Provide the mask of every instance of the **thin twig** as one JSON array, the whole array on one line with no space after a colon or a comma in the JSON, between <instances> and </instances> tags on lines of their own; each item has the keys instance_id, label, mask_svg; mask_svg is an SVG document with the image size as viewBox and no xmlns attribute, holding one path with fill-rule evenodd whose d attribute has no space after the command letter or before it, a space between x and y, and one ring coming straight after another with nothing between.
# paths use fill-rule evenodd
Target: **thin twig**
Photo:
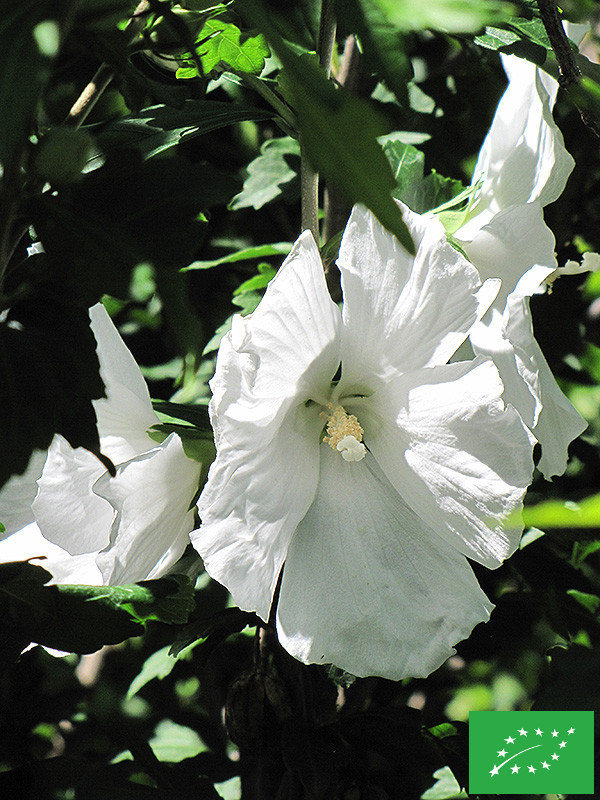
<instances>
[{"instance_id":1,"label":"thin twig","mask_svg":"<svg viewBox=\"0 0 600 800\"><path fill-rule=\"evenodd\" d=\"M68 127L72 127L77 129L83 124L101 96L113 79L115 75L114 71L108 64L103 63L98 69L92 79L86 86L70 110L63 124Z\"/></svg>"},{"instance_id":2,"label":"thin twig","mask_svg":"<svg viewBox=\"0 0 600 800\"><path fill-rule=\"evenodd\" d=\"M581 81L581 73L576 63L572 49L564 29L558 9L554 0L536 0L542 21L559 65L559 85L564 88Z\"/></svg>"},{"instance_id":3,"label":"thin twig","mask_svg":"<svg viewBox=\"0 0 600 800\"><path fill-rule=\"evenodd\" d=\"M581 91L582 74L576 62L572 48L563 26L562 20L556 4L555 0L537 0L540 15L550 42L558 67L558 83L568 94L580 113L581 118L584 123L596 136L600 138L600 129L597 123L586 109L581 107L582 89Z\"/></svg>"}]
</instances>

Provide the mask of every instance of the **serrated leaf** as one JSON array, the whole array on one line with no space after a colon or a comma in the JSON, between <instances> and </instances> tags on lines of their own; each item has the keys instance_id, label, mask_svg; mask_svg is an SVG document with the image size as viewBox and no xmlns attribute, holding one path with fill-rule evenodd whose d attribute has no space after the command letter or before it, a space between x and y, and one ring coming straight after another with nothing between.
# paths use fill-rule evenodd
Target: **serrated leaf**
<instances>
[{"instance_id":1,"label":"serrated leaf","mask_svg":"<svg viewBox=\"0 0 600 800\"><path fill-rule=\"evenodd\" d=\"M300 147L297 141L290 137L281 137L275 139L267 140L261 147L260 155L253 160L247 167L248 175L245 180L242 192L234 197L229 207L235 210L242 208L251 207L257 210L280 196L288 202L299 198Z\"/></svg>"},{"instance_id":2,"label":"serrated leaf","mask_svg":"<svg viewBox=\"0 0 600 800\"><path fill-rule=\"evenodd\" d=\"M162 105L151 106L134 115L129 116L110 123L103 127L96 139L100 152L95 154L88 163L88 168L95 168L103 163L106 155L116 149L129 149L141 154L144 159L153 157L183 142L230 125L249 120L256 121L271 119L274 113L241 104L235 104L219 101L187 99L182 108L178 109Z\"/></svg>"},{"instance_id":3,"label":"serrated leaf","mask_svg":"<svg viewBox=\"0 0 600 800\"><path fill-rule=\"evenodd\" d=\"M462 184L456 180L446 178L434 172L424 176L425 159L424 154L412 145L405 144L393 135L385 138L383 149L392 167L396 183L396 187L393 193L396 198L404 202L414 211L421 213L434 209L460 194L463 190Z\"/></svg>"},{"instance_id":4,"label":"serrated leaf","mask_svg":"<svg viewBox=\"0 0 600 800\"><path fill-rule=\"evenodd\" d=\"M264 67L265 60L269 55L269 49L262 35L248 35L244 33L235 25L216 18L208 19L197 38L204 43L197 45L197 50L205 75L218 68L222 70L259 75Z\"/></svg>"}]
</instances>

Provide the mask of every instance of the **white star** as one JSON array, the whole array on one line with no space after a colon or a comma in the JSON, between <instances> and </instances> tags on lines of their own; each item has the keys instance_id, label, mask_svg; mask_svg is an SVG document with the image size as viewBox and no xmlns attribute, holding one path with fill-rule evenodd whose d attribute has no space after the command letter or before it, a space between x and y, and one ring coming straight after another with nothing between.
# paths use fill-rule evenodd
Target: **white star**
<instances>
[{"instance_id":1,"label":"white star","mask_svg":"<svg viewBox=\"0 0 600 800\"><path fill-rule=\"evenodd\" d=\"M526 737L528 732L522 728L518 730L519 734Z\"/></svg>"},{"instance_id":2,"label":"white star","mask_svg":"<svg viewBox=\"0 0 600 800\"><path fill-rule=\"evenodd\" d=\"M552 737L554 737L558 736L558 731L554 730L553 732L552 730Z\"/></svg>"},{"instance_id":3,"label":"white star","mask_svg":"<svg viewBox=\"0 0 600 800\"><path fill-rule=\"evenodd\" d=\"M537 735L541 736L543 732L542 731L541 729L537 728L535 731L536 735Z\"/></svg>"},{"instance_id":4,"label":"white star","mask_svg":"<svg viewBox=\"0 0 600 800\"><path fill-rule=\"evenodd\" d=\"M500 757L504 757L507 753L508 752L504 749L500 750L502 751L498 751L498 756Z\"/></svg>"},{"instance_id":5,"label":"white star","mask_svg":"<svg viewBox=\"0 0 600 800\"><path fill-rule=\"evenodd\" d=\"M543 768L548 769L549 769L549 764L545 761L543 762L541 762Z\"/></svg>"},{"instance_id":6,"label":"white star","mask_svg":"<svg viewBox=\"0 0 600 800\"><path fill-rule=\"evenodd\" d=\"M536 769L536 768L532 766L534 765L530 765L528 768L529 772L531 773L535 773Z\"/></svg>"},{"instance_id":7,"label":"white star","mask_svg":"<svg viewBox=\"0 0 600 800\"><path fill-rule=\"evenodd\" d=\"M514 743L515 739L514 738L509 736L506 740L505 740L507 744L511 744Z\"/></svg>"},{"instance_id":8,"label":"white star","mask_svg":"<svg viewBox=\"0 0 600 800\"><path fill-rule=\"evenodd\" d=\"M519 769L519 766L515 765L511 767L512 774L513 773L518 773Z\"/></svg>"},{"instance_id":9,"label":"white star","mask_svg":"<svg viewBox=\"0 0 600 800\"><path fill-rule=\"evenodd\" d=\"M574 733L575 729L571 727L568 732L569 735L573 733Z\"/></svg>"},{"instance_id":10,"label":"white star","mask_svg":"<svg viewBox=\"0 0 600 800\"><path fill-rule=\"evenodd\" d=\"M555 753L551 755L553 760L557 760L559 757L559 755Z\"/></svg>"},{"instance_id":11,"label":"white star","mask_svg":"<svg viewBox=\"0 0 600 800\"><path fill-rule=\"evenodd\" d=\"M490 775L493 776L498 774L499 769L495 764L492 770L490 770Z\"/></svg>"},{"instance_id":12,"label":"white star","mask_svg":"<svg viewBox=\"0 0 600 800\"><path fill-rule=\"evenodd\" d=\"M564 741L562 741L559 745L560 748L562 748L566 746L566 742Z\"/></svg>"}]
</instances>

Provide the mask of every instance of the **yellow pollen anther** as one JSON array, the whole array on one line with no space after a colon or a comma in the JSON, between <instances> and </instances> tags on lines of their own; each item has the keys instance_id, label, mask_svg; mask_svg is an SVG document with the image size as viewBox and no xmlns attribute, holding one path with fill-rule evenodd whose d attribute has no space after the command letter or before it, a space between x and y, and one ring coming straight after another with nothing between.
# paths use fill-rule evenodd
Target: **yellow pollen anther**
<instances>
[{"instance_id":1,"label":"yellow pollen anther","mask_svg":"<svg viewBox=\"0 0 600 800\"><path fill-rule=\"evenodd\" d=\"M326 434L323 439L333 450L340 452L345 460L361 460L366 452L365 446L361 444L364 432L356 416L347 414L342 405L333 406L331 402L326 405L330 409L330 413L324 412L323 416L327 418Z\"/></svg>"}]
</instances>

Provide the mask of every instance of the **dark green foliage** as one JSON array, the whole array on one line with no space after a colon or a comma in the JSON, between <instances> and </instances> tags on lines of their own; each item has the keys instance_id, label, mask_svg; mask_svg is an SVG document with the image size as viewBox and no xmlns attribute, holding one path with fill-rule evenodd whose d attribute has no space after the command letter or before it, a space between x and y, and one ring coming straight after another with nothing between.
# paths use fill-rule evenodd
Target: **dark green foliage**
<instances>
[{"instance_id":1,"label":"dark green foliage","mask_svg":"<svg viewBox=\"0 0 600 800\"><path fill-rule=\"evenodd\" d=\"M3 422L2 455L0 470L0 486L14 473L24 472L33 449L47 449L55 432L62 434L74 447L83 446L100 456L100 451L95 414L90 400L104 396L104 386L99 376L95 339L89 327L89 318L85 306L68 302L57 296L56 291L41 294L13 305L5 321L0 324L0 414Z\"/></svg>"}]
</instances>

